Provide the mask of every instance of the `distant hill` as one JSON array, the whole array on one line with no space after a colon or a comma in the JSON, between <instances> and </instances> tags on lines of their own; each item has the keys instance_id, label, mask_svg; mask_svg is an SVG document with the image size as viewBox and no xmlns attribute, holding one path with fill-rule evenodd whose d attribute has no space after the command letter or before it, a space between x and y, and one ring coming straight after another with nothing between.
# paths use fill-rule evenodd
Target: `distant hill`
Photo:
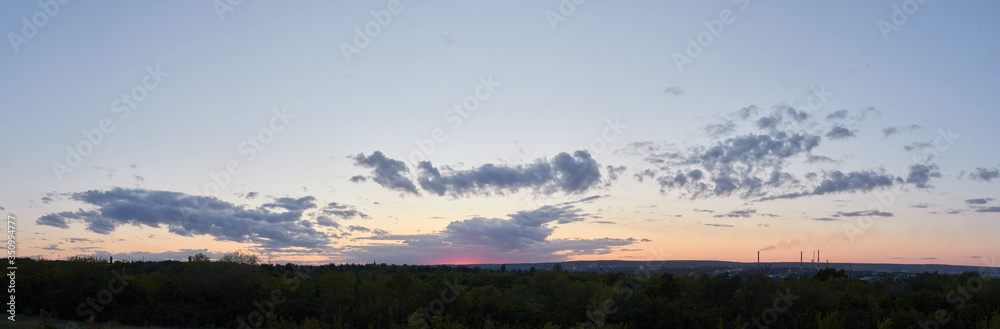
<instances>
[{"instance_id":1,"label":"distant hill","mask_svg":"<svg viewBox=\"0 0 1000 329\"><path fill-rule=\"evenodd\" d=\"M755 263L703 260L630 261L622 260L600 260L598 261L577 261L534 263L453 265L453 266L474 267L496 270L500 269L501 265L505 265L507 270L527 270L533 267L537 269L550 269L556 264L560 264L565 270L585 272L634 272L639 270L641 265L653 272L681 272L701 270L740 269L757 269L759 264ZM1000 268L994 267L929 264L856 263L820 263L817 267L870 272L894 272L911 273L934 272L956 274L966 272L992 272L1000 275ZM774 269L778 268L799 269L800 263L796 262L774 262L772 263L760 263L759 267L764 266ZM801 266L807 269L815 264L805 263Z\"/></svg>"}]
</instances>

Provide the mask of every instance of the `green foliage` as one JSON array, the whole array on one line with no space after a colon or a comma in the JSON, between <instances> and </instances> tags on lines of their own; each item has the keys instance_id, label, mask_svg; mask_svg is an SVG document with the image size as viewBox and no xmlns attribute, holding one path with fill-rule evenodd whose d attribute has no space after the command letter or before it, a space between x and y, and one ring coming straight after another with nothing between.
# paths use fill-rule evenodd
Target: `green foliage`
<instances>
[{"instance_id":1,"label":"green foliage","mask_svg":"<svg viewBox=\"0 0 1000 329\"><path fill-rule=\"evenodd\" d=\"M218 262L224 262L240 264L251 265L255 265L259 264L259 255L249 253L241 250L238 250L234 252L224 255Z\"/></svg>"},{"instance_id":2,"label":"green foliage","mask_svg":"<svg viewBox=\"0 0 1000 329\"><path fill-rule=\"evenodd\" d=\"M250 319L258 319L262 328L284 329L351 328L666 328L919 328L933 320L938 328L1000 328L1000 279L973 274L955 275L927 273L910 276L886 276L867 281L849 280L837 271L825 270L816 275L793 275L780 280L759 272L711 275L707 273L574 273L563 268L504 271L442 266L392 266L384 264L355 264L312 266L256 264L250 254L238 250L228 261L140 262L48 261L24 258L17 260L19 269L34 275L19 277L18 286L33 293L18 295L18 313L43 316L42 329L57 329L55 318L86 323L90 314L80 316L79 303L105 296L110 282L116 282L109 302L93 314L92 328L141 327L187 328L237 328ZM118 276L128 278L125 285L118 283Z\"/></svg>"},{"instance_id":3,"label":"green foliage","mask_svg":"<svg viewBox=\"0 0 1000 329\"><path fill-rule=\"evenodd\" d=\"M43 321L38 327L38 329L58 329L53 314L44 310L41 310L40 314L43 320Z\"/></svg>"},{"instance_id":4,"label":"green foliage","mask_svg":"<svg viewBox=\"0 0 1000 329\"><path fill-rule=\"evenodd\" d=\"M212 260L208 257L208 256L201 252L189 257L189 261L192 262L208 262Z\"/></svg>"}]
</instances>

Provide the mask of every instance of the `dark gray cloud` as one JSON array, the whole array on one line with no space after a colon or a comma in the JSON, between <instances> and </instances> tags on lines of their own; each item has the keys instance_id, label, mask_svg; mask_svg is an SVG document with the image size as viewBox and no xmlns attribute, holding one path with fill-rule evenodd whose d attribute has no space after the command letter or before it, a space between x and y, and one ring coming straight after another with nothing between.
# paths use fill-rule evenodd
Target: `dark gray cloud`
<instances>
[{"instance_id":1,"label":"dark gray cloud","mask_svg":"<svg viewBox=\"0 0 1000 329\"><path fill-rule=\"evenodd\" d=\"M403 263L430 264L449 263L457 256L475 256L479 262L509 262L513 260L531 262L566 260L570 256L608 254L616 247L631 245L639 241L633 238L621 239L610 238L588 239L549 239L555 228L549 225L559 223L563 224L584 221L588 216L572 205L544 206L534 210L520 211L502 218L473 217L468 219L453 221L441 232L431 234L395 235L383 231L378 235L358 239L381 241L398 241L402 243L375 243L354 247L341 254L350 259Z\"/></svg>"},{"instance_id":2,"label":"dark gray cloud","mask_svg":"<svg viewBox=\"0 0 1000 329\"><path fill-rule=\"evenodd\" d=\"M677 96L682 95L685 91L685 90L677 86L671 86L666 88L665 87L664 93L670 95Z\"/></svg>"},{"instance_id":3,"label":"dark gray cloud","mask_svg":"<svg viewBox=\"0 0 1000 329\"><path fill-rule=\"evenodd\" d=\"M985 168L976 168L974 171L968 174L968 178L978 181L983 181L990 182L994 179L1000 178L1000 169L995 168L991 169Z\"/></svg>"},{"instance_id":4,"label":"dark gray cloud","mask_svg":"<svg viewBox=\"0 0 1000 329\"><path fill-rule=\"evenodd\" d=\"M570 194L582 193L595 186L601 179L600 166L587 151L580 150L573 154L561 153L549 160L538 159L532 163L511 166L488 164L468 170L451 170L435 167L428 161L420 162L418 181L422 189L437 195L448 195L459 197L474 195L489 195L516 192L522 189L532 189L539 193L548 194L559 192Z\"/></svg>"},{"instance_id":5,"label":"dark gray cloud","mask_svg":"<svg viewBox=\"0 0 1000 329\"><path fill-rule=\"evenodd\" d=\"M361 226L354 225L350 225L349 227L348 225L348 230L352 232L362 232L366 233L371 232L371 229Z\"/></svg>"},{"instance_id":6,"label":"dark gray cloud","mask_svg":"<svg viewBox=\"0 0 1000 329\"><path fill-rule=\"evenodd\" d=\"M926 142L913 142L908 145L904 146L904 150L908 151L921 150L933 147L934 146L930 143Z\"/></svg>"},{"instance_id":7,"label":"dark gray cloud","mask_svg":"<svg viewBox=\"0 0 1000 329\"><path fill-rule=\"evenodd\" d=\"M650 169L646 169L638 173L634 174L634 176L639 182L643 182L645 178L654 178L657 173L656 171Z\"/></svg>"},{"instance_id":8,"label":"dark gray cloud","mask_svg":"<svg viewBox=\"0 0 1000 329\"><path fill-rule=\"evenodd\" d=\"M713 215L713 217L720 218L724 217L735 218L750 218L754 216L758 216L777 217L777 215L764 213L757 213L756 209L747 209L743 210L734 210L727 213Z\"/></svg>"},{"instance_id":9,"label":"dark gray cloud","mask_svg":"<svg viewBox=\"0 0 1000 329\"><path fill-rule=\"evenodd\" d=\"M995 206L991 207L981 208L974 210L977 212L1000 212L1000 206Z\"/></svg>"},{"instance_id":10,"label":"dark gray cloud","mask_svg":"<svg viewBox=\"0 0 1000 329\"><path fill-rule=\"evenodd\" d=\"M388 189L401 191L417 195L419 194L415 185L410 179L404 176L409 170L404 162L397 160L388 158L379 151L375 151L369 156L364 156L364 154L359 154L354 157L355 165L373 169L372 174L372 180L378 184Z\"/></svg>"},{"instance_id":11,"label":"dark gray cloud","mask_svg":"<svg viewBox=\"0 0 1000 329\"><path fill-rule=\"evenodd\" d=\"M910 171L905 182L913 184L919 188L930 188L929 182L933 178L939 178L943 176L938 171L938 167L933 164L928 165L920 164L910 165Z\"/></svg>"},{"instance_id":12,"label":"dark gray cloud","mask_svg":"<svg viewBox=\"0 0 1000 329\"><path fill-rule=\"evenodd\" d=\"M46 247L45 247L40 248L44 250L57 251L64 251L65 249L57 247L59 246L55 244L52 244Z\"/></svg>"},{"instance_id":13,"label":"dark gray cloud","mask_svg":"<svg viewBox=\"0 0 1000 329\"><path fill-rule=\"evenodd\" d=\"M312 248L325 247L330 241L329 236L312 228L312 223L303 218L302 211L315 206L313 197L293 198L279 198L270 203L255 209L237 205L211 197L189 195L177 192L120 188L104 191L93 190L69 194L71 199L96 206L96 210L82 210L47 214L39 218L35 223L67 229L69 221L86 223L88 231L108 235L122 225L158 227L165 226L171 232L182 236L209 235L221 240L257 244L262 247L269 248L301 247ZM285 210L279 212L274 209Z\"/></svg>"},{"instance_id":14,"label":"dark gray cloud","mask_svg":"<svg viewBox=\"0 0 1000 329\"><path fill-rule=\"evenodd\" d=\"M923 128L921 126L914 124L907 126L901 126L897 127L891 126L883 128L882 131L884 137L888 137L894 134L904 131L910 131L919 129Z\"/></svg>"},{"instance_id":15,"label":"dark gray cloud","mask_svg":"<svg viewBox=\"0 0 1000 329\"><path fill-rule=\"evenodd\" d=\"M833 171L825 174L825 179L811 193L815 195L820 195L841 192L866 192L878 188L891 186L893 182L892 176L880 172L872 171L853 171L845 174L840 171Z\"/></svg>"},{"instance_id":16,"label":"dark gray cloud","mask_svg":"<svg viewBox=\"0 0 1000 329\"><path fill-rule=\"evenodd\" d=\"M361 175L354 175L356 176L352 176L349 180L352 182L358 183L362 183L367 181L367 178Z\"/></svg>"},{"instance_id":17,"label":"dark gray cloud","mask_svg":"<svg viewBox=\"0 0 1000 329\"><path fill-rule=\"evenodd\" d=\"M848 193L867 192L879 188L891 187L897 180L892 176L879 171L867 170L869 171L854 171L846 173L838 171L825 172L823 180L815 188L810 191L787 193L782 195L763 197L758 200L763 201L778 199L789 199L814 195L822 195L836 193Z\"/></svg>"},{"instance_id":18,"label":"dark gray cloud","mask_svg":"<svg viewBox=\"0 0 1000 329\"><path fill-rule=\"evenodd\" d=\"M781 171L788 158L807 153L819 144L821 137L807 134L788 134L784 132L774 132L770 134L751 134L729 138L720 141L708 147L696 147L689 150L687 155L676 157L669 155L661 160L686 169L657 179L661 186L661 192L678 189L689 194L691 198L714 196L726 196L737 193L744 197L763 195L767 187L775 187L795 182L794 177Z\"/></svg>"},{"instance_id":19,"label":"dark gray cloud","mask_svg":"<svg viewBox=\"0 0 1000 329\"><path fill-rule=\"evenodd\" d=\"M710 223L706 223L705 226L719 227L723 227L730 228L735 226L727 224Z\"/></svg>"},{"instance_id":20,"label":"dark gray cloud","mask_svg":"<svg viewBox=\"0 0 1000 329\"><path fill-rule=\"evenodd\" d=\"M994 200L993 198L976 198L974 199L969 199L965 200L965 203L970 204L978 205L987 203Z\"/></svg>"},{"instance_id":21,"label":"dark gray cloud","mask_svg":"<svg viewBox=\"0 0 1000 329\"><path fill-rule=\"evenodd\" d=\"M607 164L606 168L608 175L610 181L615 181L617 180L619 175L624 172L627 168L625 166L621 166L615 167Z\"/></svg>"},{"instance_id":22,"label":"dark gray cloud","mask_svg":"<svg viewBox=\"0 0 1000 329\"><path fill-rule=\"evenodd\" d=\"M865 121L868 117L881 114L872 106L852 116L846 109L827 114L828 121L850 119L852 123L824 122L812 118L810 113L780 103L768 115L759 116L755 107L745 108L704 128L713 142L682 148L669 143L640 142L628 144L623 152L645 160L651 168L639 168L634 177L641 182L648 178L656 179L662 194L678 192L681 197L698 198L737 196L746 199L769 200L838 193L856 193L891 187L898 184L912 184L919 188L930 188L931 179L942 177L934 164L911 165L899 178L880 169L831 170L819 172L798 166L802 164L819 164L836 165L840 163L829 157L811 153L824 141L858 137L858 130L855 126ZM743 130L752 132L723 138L718 135ZM919 129L916 125L893 127L893 131ZM695 169L701 174L699 180L690 175Z\"/></svg>"},{"instance_id":23,"label":"dark gray cloud","mask_svg":"<svg viewBox=\"0 0 1000 329\"><path fill-rule=\"evenodd\" d=\"M832 216L837 217L867 217L871 216L888 217L893 217L894 215L893 213L874 210L868 210L864 211L842 212L838 212Z\"/></svg>"},{"instance_id":24,"label":"dark gray cloud","mask_svg":"<svg viewBox=\"0 0 1000 329\"><path fill-rule=\"evenodd\" d=\"M841 221L841 219L831 218L827 217L824 217L820 218L812 218L812 220L821 221Z\"/></svg>"},{"instance_id":25,"label":"dark gray cloud","mask_svg":"<svg viewBox=\"0 0 1000 329\"><path fill-rule=\"evenodd\" d=\"M856 136L854 131L846 128L842 126L835 126L828 131L825 136L831 139L844 139Z\"/></svg>"},{"instance_id":26,"label":"dark gray cloud","mask_svg":"<svg viewBox=\"0 0 1000 329\"><path fill-rule=\"evenodd\" d=\"M882 128L882 132L884 136L884 137L888 137L899 132L898 128L889 126L891 127Z\"/></svg>"},{"instance_id":27,"label":"dark gray cloud","mask_svg":"<svg viewBox=\"0 0 1000 329\"><path fill-rule=\"evenodd\" d=\"M918 203L916 204L911 204L910 206L914 208L928 208L932 205L925 203Z\"/></svg>"},{"instance_id":28,"label":"dark gray cloud","mask_svg":"<svg viewBox=\"0 0 1000 329\"><path fill-rule=\"evenodd\" d=\"M275 198L273 202L263 204L261 207L264 208L278 209L279 208L291 211L299 211L299 212L316 207L315 198L311 196L306 196L298 199L286 197Z\"/></svg>"},{"instance_id":29,"label":"dark gray cloud","mask_svg":"<svg viewBox=\"0 0 1000 329\"><path fill-rule=\"evenodd\" d=\"M331 202L321 210L321 214L334 216L341 219L351 219L359 217L363 219L368 219L371 217L364 213L357 210L353 207L348 205L340 204L336 202Z\"/></svg>"},{"instance_id":30,"label":"dark gray cloud","mask_svg":"<svg viewBox=\"0 0 1000 329\"><path fill-rule=\"evenodd\" d=\"M829 157L825 156L813 155L811 155L807 157L806 162L811 164L818 163L837 163L837 161Z\"/></svg>"},{"instance_id":31,"label":"dark gray cloud","mask_svg":"<svg viewBox=\"0 0 1000 329\"><path fill-rule=\"evenodd\" d=\"M734 113L733 112L733 116L742 120L746 120L752 117L757 116L759 111L758 107L754 105L751 105L746 107L742 108Z\"/></svg>"},{"instance_id":32,"label":"dark gray cloud","mask_svg":"<svg viewBox=\"0 0 1000 329\"><path fill-rule=\"evenodd\" d=\"M250 191L252 192L248 192L245 197L247 199L255 199L258 195L259 197L259 193L255 191Z\"/></svg>"},{"instance_id":33,"label":"dark gray cloud","mask_svg":"<svg viewBox=\"0 0 1000 329\"><path fill-rule=\"evenodd\" d=\"M841 110L839 110L831 113L826 116L826 120L834 121L835 120L841 120L847 118L849 112L845 109Z\"/></svg>"}]
</instances>

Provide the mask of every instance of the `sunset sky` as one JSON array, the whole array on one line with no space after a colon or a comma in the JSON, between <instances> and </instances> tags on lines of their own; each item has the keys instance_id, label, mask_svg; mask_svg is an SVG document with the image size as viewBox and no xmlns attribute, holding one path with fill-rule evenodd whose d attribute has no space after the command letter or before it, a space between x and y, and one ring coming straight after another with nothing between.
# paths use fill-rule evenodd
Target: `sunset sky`
<instances>
[{"instance_id":1,"label":"sunset sky","mask_svg":"<svg viewBox=\"0 0 1000 329\"><path fill-rule=\"evenodd\" d=\"M829 262L995 265L1000 234L1000 92L1000 2L841 1L784 3L761 1L441 1L163 2L43 2L4 3L0 23L7 41L0 51L0 81L4 134L0 142L0 210L16 218L21 255L63 259L73 255L113 256L117 259L182 259L201 251L214 258L237 249L250 250L273 262L434 264L531 262L598 259L756 261L794 261L818 248Z\"/></svg>"}]
</instances>

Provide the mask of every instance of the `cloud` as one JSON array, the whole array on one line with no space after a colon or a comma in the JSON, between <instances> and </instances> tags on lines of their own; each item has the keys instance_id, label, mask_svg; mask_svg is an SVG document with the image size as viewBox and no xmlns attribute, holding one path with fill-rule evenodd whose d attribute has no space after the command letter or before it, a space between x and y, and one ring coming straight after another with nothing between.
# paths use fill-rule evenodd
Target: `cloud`
<instances>
[{"instance_id":1,"label":"cloud","mask_svg":"<svg viewBox=\"0 0 1000 329\"><path fill-rule=\"evenodd\" d=\"M914 142L910 144L903 147L906 151L920 150L932 147L934 146L930 143L926 142Z\"/></svg>"},{"instance_id":2,"label":"cloud","mask_svg":"<svg viewBox=\"0 0 1000 329\"><path fill-rule=\"evenodd\" d=\"M358 217L365 219L370 219L370 216L366 214L355 209L351 206L346 205L335 202L331 202L321 210L321 213L325 215L331 215L341 219L352 219Z\"/></svg>"},{"instance_id":3,"label":"cloud","mask_svg":"<svg viewBox=\"0 0 1000 329\"><path fill-rule=\"evenodd\" d=\"M977 198L973 199L969 199L965 200L965 203L969 204L973 204L977 205L981 204L985 204L989 202L995 200L992 198Z\"/></svg>"},{"instance_id":4,"label":"cloud","mask_svg":"<svg viewBox=\"0 0 1000 329\"><path fill-rule=\"evenodd\" d=\"M895 180L893 176L877 171L870 170L866 171L853 171L846 173L839 171L826 172L822 181L811 191L789 193L776 196L764 197L758 200L763 201L778 199L789 199L814 195L822 195L836 193L846 193L867 192L879 188L891 187Z\"/></svg>"},{"instance_id":5,"label":"cloud","mask_svg":"<svg viewBox=\"0 0 1000 329\"><path fill-rule=\"evenodd\" d=\"M898 128L894 127L887 127L882 129L882 134L883 132L884 137L888 137L899 132Z\"/></svg>"},{"instance_id":6,"label":"cloud","mask_svg":"<svg viewBox=\"0 0 1000 329\"><path fill-rule=\"evenodd\" d=\"M865 211L843 212L837 212L833 217L859 217L866 216L893 217L894 215L893 213L877 211L878 210L867 210Z\"/></svg>"},{"instance_id":7,"label":"cloud","mask_svg":"<svg viewBox=\"0 0 1000 329\"><path fill-rule=\"evenodd\" d=\"M638 173L634 174L634 176L639 182L643 182L646 177L650 178L654 178L657 172L650 169L646 169Z\"/></svg>"},{"instance_id":8,"label":"cloud","mask_svg":"<svg viewBox=\"0 0 1000 329\"><path fill-rule=\"evenodd\" d=\"M755 209L746 209L744 210L734 210L724 214L719 214L713 215L713 217L720 218L724 217L735 218L749 218L755 215L773 217L778 216L773 214L760 213L758 214Z\"/></svg>"},{"instance_id":9,"label":"cloud","mask_svg":"<svg viewBox=\"0 0 1000 329\"><path fill-rule=\"evenodd\" d=\"M248 192L245 197L247 199L255 199L259 194L259 193L255 191L250 191L252 192Z\"/></svg>"},{"instance_id":10,"label":"cloud","mask_svg":"<svg viewBox=\"0 0 1000 329\"><path fill-rule=\"evenodd\" d=\"M372 180L383 187L413 194L419 195L415 185L411 180L403 175L408 172L408 168L404 162L397 160L388 158L379 151L375 151L369 156L364 156L364 154L359 154L354 157L355 165L365 168L372 168Z\"/></svg>"},{"instance_id":11,"label":"cloud","mask_svg":"<svg viewBox=\"0 0 1000 329\"><path fill-rule=\"evenodd\" d=\"M312 223L303 218L301 211L315 207L312 197L295 198L277 198L272 202L255 209L237 205L211 197L189 195L177 192L121 188L116 188L106 191L93 190L69 194L73 200L96 206L96 210L82 210L47 214L39 218L35 223L67 229L69 221L86 223L88 231L106 235L123 225L158 227L164 226L172 233L184 236L209 235L219 240L246 243L256 243L259 247L274 248L300 247L307 248L322 248L330 242L329 236L312 228Z\"/></svg>"},{"instance_id":12,"label":"cloud","mask_svg":"<svg viewBox=\"0 0 1000 329\"><path fill-rule=\"evenodd\" d=\"M994 206L992 207L980 208L975 211L977 212L1000 212L1000 206Z\"/></svg>"},{"instance_id":13,"label":"cloud","mask_svg":"<svg viewBox=\"0 0 1000 329\"><path fill-rule=\"evenodd\" d=\"M606 168L608 175L610 181L615 181L618 179L618 175L622 173L626 170L626 167L624 166L615 167L607 164Z\"/></svg>"},{"instance_id":14,"label":"cloud","mask_svg":"<svg viewBox=\"0 0 1000 329\"><path fill-rule=\"evenodd\" d=\"M572 205L553 206L549 205L532 210L515 212L503 218L474 217L450 222L443 231L430 234L394 235L384 231L380 234L361 239L386 242L354 246L342 252L342 256L351 259L370 261L374 258L381 262L432 264L454 263L468 258L481 263L500 263L513 261L534 262L567 260L571 256L608 254L618 247L626 246L639 242L632 238L623 239L609 238L587 239L550 239L555 229L552 224L567 224L585 220L588 216Z\"/></svg>"},{"instance_id":15,"label":"cloud","mask_svg":"<svg viewBox=\"0 0 1000 329\"><path fill-rule=\"evenodd\" d=\"M742 108L731 115L737 118L742 120L746 120L750 118L758 115L759 110L757 106L753 105L749 105L749 106Z\"/></svg>"},{"instance_id":16,"label":"cloud","mask_svg":"<svg viewBox=\"0 0 1000 329\"><path fill-rule=\"evenodd\" d=\"M368 228L360 226L354 225L350 225L348 228L349 231L353 232L357 231L358 232L362 232L367 233L372 231Z\"/></svg>"},{"instance_id":17,"label":"cloud","mask_svg":"<svg viewBox=\"0 0 1000 329\"><path fill-rule=\"evenodd\" d=\"M751 134L729 138L717 142L709 147L696 147L688 150L688 154L679 156L667 155L661 159L674 165L687 167L683 173L677 172L669 176L658 177L658 181L663 189L679 189L690 194L692 198L715 196L726 196L738 193L745 197L765 194L765 187L776 187L796 180L790 175L781 171L783 167L791 157L807 153L819 144L821 137L807 134L776 132L769 134Z\"/></svg>"},{"instance_id":18,"label":"cloud","mask_svg":"<svg viewBox=\"0 0 1000 329\"><path fill-rule=\"evenodd\" d=\"M582 193L595 186L601 180L600 166L587 151L580 150L573 154L561 153L549 160L538 159L532 163L511 166L488 164L468 170L451 170L434 167L430 162L424 161L419 164L419 176L418 181L422 189L437 195L448 195L459 197L474 195L492 195L518 191L522 189L532 189L539 193L548 194L559 192L570 194Z\"/></svg>"},{"instance_id":19,"label":"cloud","mask_svg":"<svg viewBox=\"0 0 1000 329\"><path fill-rule=\"evenodd\" d=\"M291 211L302 211L308 209L315 208L316 206L314 197L310 196L306 196L298 199L286 197L278 198L274 199L274 202L266 203L261 206L263 208L268 208L275 209L279 208Z\"/></svg>"},{"instance_id":20,"label":"cloud","mask_svg":"<svg viewBox=\"0 0 1000 329\"><path fill-rule=\"evenodd\" d=\"M733 225L723 224L712 223L703 224L706 225L704 226L720 227L725 227L729 228L734 227Z\"/></svg>"},{"instance_id":21,"label":"cloud","mask_svg":"<svg viewBox=\"0 0 1000 329\"><path fill-rule=\"evenodd\" d=\"M830 218L828 217L825 217L821 218L812 218L813 220L820 221L841 221L841 219Z\"/></svg>"},{"instance_id":22,"label":"cloud","mask_svg":"<svg viewBox=\"0 0 1000 329\"><path fill-rule=\"evenodd\" d=\"M669 86L671 87L667 87L664 91L664 93L669 95L678 96L682 95L685 91L685 90L677 86Z\"/></svg>"},{"instance_id":23,"label":"cloud","mask_svg":"<svg viewBox=\"0 0 1000 329\"><path fill-rule=\"evenodd\" d=\"M911 204L910 206L914 208L928 208L932 205L925 203L918 203L916 204Z\"/></svg>"},{"instance_id":24,"label":"cloud","mask_svg":"<svg viewBox=\"0 0 1000 329\"><path fill-rule=\"evenodd\" d=\"M907 183L915 184L919 188L928 188L933 187L929 185L931 178L939 178L943 176L937 171L938 167L933 164L928 165L920 164L916 164L909 167L910 172L906 180Z\"/></svg>"},{"instance_id":25,"label":"cloud","mask_svg":"<svg viewBox=\"0 0 1000 329\"><path fill-rule=\"evenodd\" d=\"M897 127L891 126L883 128L882 131L884 137L888 137L892 135L896 134L902 131L910 131L919 129L923 128L921 126L914 124L907 126L903 126Z\"/></svg>"},{"instance_id":26,"label":"cloud","mask_svg":"<svg viewBox=\"0 0 1000 329\"><path fill-rule=\"evenodd\" d=\"M44 250L59 251L64 251L65 249L57 247L59 246L55 244L52 244L46 247L45 247L40 248Z\"/></svg>"},{"instance_id":27,"label":"cloud","mask_svg":"<svg viewBox=\"0 0 1000 329\"><path fill-rule=\"evenodd\" d=\"M844 139L856 136L854 131L846 128L842 126L835 126L830 130L826 133L826 137L833 139Z\"/></svg>"},{"instance_id":28,"label":"cloud","mask_svg":"<svg viewBox=\"0 0 1000 329\"><path fill-rule=\"evenodd\" d=\"M706 125L703 129L709 136L715 137L720 136L731 133L735 131L737 126L734 122L727 120L721 123L715 123Z\"/></svg>"},{"instance_id":29,"label":"cloud","mask_svg":"<svg viewBox=\"0 0 1000 329\"><path fill-rule=\"evenodd\" d=\"M356 175L354 176L353 176L349 179L351 182L358 183L362 183L367 181L367 178L361 175Z\"/></svg>"},{"instance_id":30,"label":"cloud","mask_svg":"<svg viewBox=\"0 0 1000 329\"><path fill-rule=\"evenodd\" d=\"M995 168L991 169L983 168L976 168L974 171L968 174L968 177L973 180L990 182L994 179L1000 178L1000 169Z\"/></svg>"},{"instance_id":31,"label":"cloud","mask_svg":"<svg viewBox=\"0 0 1000 329\"><path fill-rule=\"evenodd\" d=\"M848 114L848 112L845 108L845 110L839 110L831 113L826 116L826 120L834 121L835 120L841 120L846 118Z\"/></svg>"},{"instance_id":32,"label":"cloud","mask_svg":"<svg viewBox=\"0 0 1000 329\"><path fill-rule=\"evenodd\" d=\"M812 164L817 163L825 163L823 162L832 163L837 163L837 161L831 158L826 156L810 155L806 158L806 163Z\"/></svg>"}]
</instances>

